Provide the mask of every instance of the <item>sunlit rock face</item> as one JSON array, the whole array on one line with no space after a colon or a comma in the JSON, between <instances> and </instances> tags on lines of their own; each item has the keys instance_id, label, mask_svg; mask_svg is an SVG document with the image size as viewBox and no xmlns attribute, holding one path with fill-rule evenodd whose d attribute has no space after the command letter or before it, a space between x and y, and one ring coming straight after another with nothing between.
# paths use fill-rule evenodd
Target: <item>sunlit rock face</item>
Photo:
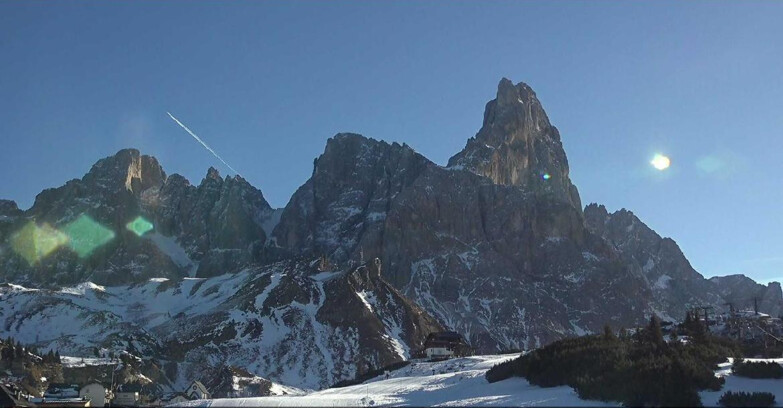
<instances>
[{"instance_id":1,"label":"sunlit rock face","mask_svg":"<svg viewBox=\"0 0 783 408\"><path fill-rule=\"evenodd\" d=\"M570 183L568 163L557 128L551 125L547 116L534 91L525 83L514 84L505 78L499 82L496 99L488 102L485 109L483 126L474 138L469 139L464 149L449 160L448 166L462 168L489 178L496 184L519 186L530 192L541 194L551 194L556 200L568 203L575 208L581 211L581 203L577 189Z\"/></svg>"},{"instance_id":2,"label":"sunlit rock face","mask_svg":"<svg viewBox=\"0 0 783 408\"><path fill-rule=\"evenodd\" d=\"M76 283L88 280L101 284L118 284L140 282L153 277L176 278L190 275L207 276L234 271L260 260L266 239L264 225L274 217L274 212L260 192L239 176L223 178L212 168L199 186L192 186L182 177L176 174L168 177L155 158L140 154L136 149L125 149L112 156L99 160L82 179L71 180L61 187L45 190L37 196L34 205L23 213L11 202L2 203L0 225L0 279L34 285L51 285ZM69 233L67 242L62 242L50 251L30 250L36 239L50 246L36 231L49 231ZM30 238L14 239L26 226L31 231ZM13 249L15 242L29 242L23 251ZM135 220L137 225L151 225L142 231L129 227Z\"/></svg>"},{"instance_id":3,"label":"sunlit rock face","mask_svg":"<svg viewBox=\"0 0 783 408\"><path fill-rule=\"evenodd\" d=\"M768 314L774 317L783 316L783 293L779 282L771 282L767 285L762 285L743 275L736 274L727 276L715 277L710 278L710 282L714 284L719 292L727 302L731 302L736 309L741 310L753 310L756 306L760 312Z\"/></svg>"}]
</instances>

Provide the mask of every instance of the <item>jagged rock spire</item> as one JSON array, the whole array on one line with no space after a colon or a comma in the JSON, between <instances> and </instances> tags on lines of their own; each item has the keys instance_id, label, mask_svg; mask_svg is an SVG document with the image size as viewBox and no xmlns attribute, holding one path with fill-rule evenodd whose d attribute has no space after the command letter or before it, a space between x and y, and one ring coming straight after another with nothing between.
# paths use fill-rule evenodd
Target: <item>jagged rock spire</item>
<instances>
[{"instance_id":1,"label":"jagged rock spire","mask_svg":"<svg viewBox=\"0 0 783 408\"><path fill-rule=\"evenodd\" d=\"M571 204L574 208L581 209L580 199L576 187L571 184L567 159L560 140L559 132L550 122L534 91L525 83L514 84L504 77L499 83L496 98L486 104L483 126L474 138L469 139L464 149L449 160L448 167L461 167L474 173L488 177L496 184L518 186L537 193L552 195L558 200Z\"/></svg>"}]
</instances>

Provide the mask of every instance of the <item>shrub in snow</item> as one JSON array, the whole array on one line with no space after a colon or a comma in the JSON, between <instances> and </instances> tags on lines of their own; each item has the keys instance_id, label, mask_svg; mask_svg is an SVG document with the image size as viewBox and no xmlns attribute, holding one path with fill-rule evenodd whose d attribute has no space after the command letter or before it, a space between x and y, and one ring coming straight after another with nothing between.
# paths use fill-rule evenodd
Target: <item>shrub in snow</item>
<instances>
[{"instance_id":1,"label":"shrub in snow","mask_svg":"<svg viewBox=\"0 0 783 408\"><path fill-rule=\"evenodd\" d=\"M759 379L767 378L776 379L783 378L783 368L780 364L773 362L756 362L738 361L733 364L732 370L735 375L748 378Z\"/></svg>"},{"instance_id":2,"label":"shrub in snow","mask_svg":"<svg viewBox=\"0 0 783 408\"><path fill-rule=\"evenodd\" d=\"M524 377L532 384L544 387L567 385L575 389L581 398L608 401L617 401L629 406L696 406L701 404L698 392L706 389L718 391L725 380L714 375L714 369L729 356L737 355L740 349L736 344L704 335L686 344L678 342L666 343L663 339L658 319L652 319L647 328L639 331L632 336L593 335L562 340L531 352L518 358L495 366L486 373L487 381L493 382L516 376Z\"/></svg>"},{"instance_id":3,"label":"shrub in snow","mask_svg":"<svg viewBox=\"0 0 783 408\"><path fill-rule=\"evenodd\" d=\"M719 401L719 405L726 407L772 407L775 403L775 397L772 393L766 392L755 392L751 393L745 392L736 392L726 391L721 397Z\"/></svg>"}]
</instances>

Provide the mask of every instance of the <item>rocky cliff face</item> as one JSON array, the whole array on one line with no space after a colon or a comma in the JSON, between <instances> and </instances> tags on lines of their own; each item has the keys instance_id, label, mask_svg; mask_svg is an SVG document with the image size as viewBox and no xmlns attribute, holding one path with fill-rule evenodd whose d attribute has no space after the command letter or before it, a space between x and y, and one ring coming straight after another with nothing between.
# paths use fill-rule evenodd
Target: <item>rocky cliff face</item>
<instances>
[{"instance_id":1,"label":"rocky cliff face","mask_svg":"<svg viewBox=\"0 0 783 408\"><path fill-rule=\"evenodd\" d=\"M302 254L325 255L338 262L380 256L386 216L393 202L403 190L411 185L426 168L435 165L405 145L385 143L354 134L339 134L327 141L325 151L315 162L312 177L295 193L283 212L280 221L273 234L273 244L289 254Z\"/></svg>"},{"instance_id":2,"label":"rocky cliff face","mask_svg":"<svg viewBox=\"0 0 783 408\"><path fill-rule=\"evenodd\" d=\"M0 207L0 279L30 285L71 284L89 280L102 284L119 284L144 281L153 277L176 278L189 275L206 276L237 270L260 259L266 236L264 227L275 219L275 214L260 192L240 177L222 179L213 168L197 188L179 175L167 176L155 158L140 154L137 150L127 149L97 162L83 178L71 180L61 187L45 190L37 196L34 204L28 211L19 211L13 202L4 202ZM134 229L127 225L135 221L139 224Z\"/></svg>"},{"instance_id":3,"label":"rocky cliff face","mask_svg":"<svg viewBox=\"0 0 783 408\"><path fill-rule=\"evenodd\" d=\"M771 282L767 285L762 285L743 275L738 274L719 277L713 277L708 280L715 285L717 290L722 296L725 301L732 303L735 308L739 310L752 310L757 306L759 311L775 317L783 316L783 293L780 282Z\"/></svg>"}]
</instances>

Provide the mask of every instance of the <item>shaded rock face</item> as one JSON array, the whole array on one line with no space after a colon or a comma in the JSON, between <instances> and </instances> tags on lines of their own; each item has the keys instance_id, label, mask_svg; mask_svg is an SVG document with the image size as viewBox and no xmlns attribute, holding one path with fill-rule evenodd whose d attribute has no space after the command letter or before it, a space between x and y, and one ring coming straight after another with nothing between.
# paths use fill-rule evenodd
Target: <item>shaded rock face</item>
<instances>
[{"instance_id":1,"label":"shaded rock face","mask_svg":"<svg viewBox=\"0 0 783 408\"><path fill-rule=\"evenodd\" d=\"M722 305L723 299L720 292L707 280L692 267L676 243L671 238L663 238L645 224L631 212L624 209L609 214L604 206L590 203L584 210L586 225L591 232L602 237L618 251L624 264L640 273L644 278L646 286L650 287L657 304L659 314L666 318L681 319L687 305Z\"/></svg>"},{"instance_id":2,"label":"shaded rock face","mask_svg":"<svg viewBox=\"0 0 783 408\"><path fill-rule=\"evenodd\" d=\"M106 287L87 283L60 290L34 290L12 285L0 285L0 325L5 333L26 344L36 344L41 350L57 349L64 355L89 355L94 347L127 350L134 354L156 359L159 366L166 367L165 384L185 384L194 378L211 379L226 367L239 367L272 381L307 388L322 388L370 369L376 369L409 357L412 351L422 346L428 333L444 329L440 324L381 278L380 261L374 261L352 268L337 268L318 261L284 261L266 266L204 279L156 280L137 285ZM41 335L40 326L49 327L51 335Z\"/></svg>"},{"instance_id":3,"label":"shaded rock face","mask_svg":"<svg viewBox=\"0 0 783 408\"><path fill-rule=\"evenodd\" d=\"M726 301L732 303L735 308L739 310L753 310L757 304L759 312L765 313L775 317L783 316L783 293L779 282L771 282L767 285L762 285L743 275L737 274L719 277L713 277L709 279Z\"/></svg>"},{"instance_id":4,"label":"shaded rock face","mask_svg":"<svg viewBox=\"0 0 783 408\"><path fill-rule=\"evenodd\" d=\"M640 322L655 311L652 295L641 275L628 272L612 247L585 229L581 211L550 195L527 191L517 186L497 184L490 179L465 170L441 167L423 160L409 149L351 135L350 149L335 151L341 145L330 142L325 153L317 161L313 177L300 189L286 208L280 223L273 233L272 245L286 245L284 250L358 262L362 256L377 255L383 260L385 278L448 327L462 332L480 352L533 347L570 335L599 329L606 322L627 326ZM331 160L349 165L360 164L362 169L327 173L320 167L331 168ZM307 239L286 240L292 227L308 226ZM370 151L379 152L406 152L402 155L357 153ZM412 167L405 167L399 157L407 158ZM340 238L314 240L308 237L336 237ZM366 148L356 148L355 143L364 143ZM332 193L317 196L318 190ZM632 299L624 293L636 293Z\"/></svg>"},{"instance_id":5,"label":"shaded rock face","mask_svg":"<svg viewBox=\"0 0 783 408\"><path fill-rule=\"evenodd\" d=\"M568 203L574 208L581 210L581 204L578 192L569 179L569 169L566 155L561 143L559 131L551 125L545 112L535 93L527 84L521 83L515 85L509 80L503 77L498 86L497 97L486 105L483 126L476 136L468 140L465 148L449 160L448 166L462 168L489 178L496 184L516 186L541 194L551 194L556 200Z\"/></svg>"},{"instance_id":6,"label":"shaded rock face","mask_svg":"<svg viewBox=\"0 0 783 408\"><path fill-rule=\"evenodd\" d=\"M0 279L33 285L70 284L90 280L103 284L118 284L143 281L153 277L174 278L194 274L205 276L237 270L260 258L266 238L263 226L274 213L260 192L240 177L222 179L214 168L197 188L178 175L167 176L155 158L140 154L136 149L125 149L113 156L99 160L83 178L71 180L61 187L45 190L37 196L34 205L27 211L19 211L14 204L2 203L0 226ZM80 257L64 243L56 250L38 259L24 259L11 245L13 235L31 223L39 226L46 225L61 231L84 215L111 231L114 237L85 256ZM155 229L140 237L125 226L139 216L153 224Z\"/></svg>"},{"instance_id":7,"label":"shaded rock face","mask_svg":"<svg viewBox=\"0 0 783 408\"><path fill-rule=\"evenodd\" d=\"M9 200L4 200L0 199L0 217L7 217L9 218L19 216L23 213L17 206L16 202Z\"/></svg>"},{"instance_id":8,"label":"shaded rock face","mask_svg":"<svg viewBox=\"0 0 783 408\"><path fill-rule=\"evenodd\" d=\"M289 254L304 254L326 255L331 259L340 262L352 259L360 261L381 255L385 219L391 205L400 192L414 182L423 171L434 164L405 145L391 144L366 138L355 134L339 134L328 140L324 153L315 161L312 177L297 190L283 212L279 223L273 233L273 244Z\"/></svg>"}]
</instances>

